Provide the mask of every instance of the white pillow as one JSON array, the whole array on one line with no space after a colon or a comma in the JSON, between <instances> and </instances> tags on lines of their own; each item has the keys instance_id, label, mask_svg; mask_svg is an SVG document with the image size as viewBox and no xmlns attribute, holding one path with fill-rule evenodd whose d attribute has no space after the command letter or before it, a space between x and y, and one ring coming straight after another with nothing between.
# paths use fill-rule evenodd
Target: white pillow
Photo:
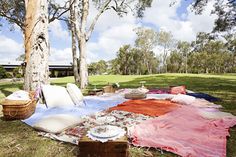
<instances>
[{"instance_id":1,"label":"white pillow","mask_svg":"<svg viewBox=\"0 0 236 157\"><path fill-rule=\"evenodd\" d=\"M171 99L172 102L181 103L179 104L189 105L195 102L196 98L192 96L180 94L176 95Z\"/></svg>"},{"instance_id":2,"label":"white pillow","mask_svg":"<svg viewBox=\"0 0 236 157\"><path fill-rule=\"evenodd\" d=\"M59 133L71 127L75 126L79 123L81 122L80 118L74 116L63 114L57 114L59 115L54 115L46 117L40 120L40 121L33 125L33 126L35 129L51 133Z\"/></svg>"},{"instance_id":3,"label":"white pillow","mask_svg":"<svg viewBox=\"0 0 236 157\"><path fill-rule=\"evenodd\" d=\"M5 98L8 100L24 100L22 101L27 100L25 101L29 100L30 100L29 93L25 91L21 90L14 92L10 95Z\"/></svg>"},{"instance_id":4,"label":"white pillow","mask_svg":"<svg viewBox=\"0 0 236 157\"><path fill-rule=\"evenodd\" d=\"M67 85L67 90L71 98L75 105L82 106L84 106L83 99L83 95L81 91L75 84L69 83Z\"/></svg>"},{"instance_id":5,"label":"white pillow","mask_svg":"<svg viewBox=\"0 0 236 157\"><path fill-rule=\"evenodd\" d=\"M42 89L43 93L46 103L47 107L51 108L54 107L65 107L74 106L74 104L69 95L66 89L66 88L60 86L44 85L43 85Z\"/></svg>"}]
</instances>

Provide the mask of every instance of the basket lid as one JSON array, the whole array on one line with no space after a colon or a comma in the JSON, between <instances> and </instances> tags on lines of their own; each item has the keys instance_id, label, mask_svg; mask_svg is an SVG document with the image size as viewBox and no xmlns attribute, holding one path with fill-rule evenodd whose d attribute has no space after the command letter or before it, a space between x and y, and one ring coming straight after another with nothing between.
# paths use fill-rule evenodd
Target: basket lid
<instances>
[{"instance_id":1,"label":"basket lid","mask_svg":"<svg viewBox=\"0 0 236 157\"><path fill-rule=\"evenodd\" d=\"M18 106L16 105L23 105L27 104L32 100L10 100L6 99L0 103L2 104L0 105L4 105L2 106L7 105L9 106L10 105Z\"/></svg>"},{"instance_id":2,"label":"basket lid","mask_svg":"<svg viewBox=\"0 0 236 157\"><path fill-rule=\"evenodd\" d=\"M13 93L7 97L1 102L0 103L0 104L4 106L4 105L7 106L5 105L12 106L25 105L29 103L34 100L34 98L35 92L33 91L28 92L20 90L21 91L17 91ZM17 96L22 94L23 92L23 96L26 96L28 93L29 99L27 100L22 100L18 99L20 100L16 99L17 100L11 99L14 98L14 93L16 96L17 94ZM9 96L13 96L13 97L9 97Z\"/></svg>"}]
</instances>

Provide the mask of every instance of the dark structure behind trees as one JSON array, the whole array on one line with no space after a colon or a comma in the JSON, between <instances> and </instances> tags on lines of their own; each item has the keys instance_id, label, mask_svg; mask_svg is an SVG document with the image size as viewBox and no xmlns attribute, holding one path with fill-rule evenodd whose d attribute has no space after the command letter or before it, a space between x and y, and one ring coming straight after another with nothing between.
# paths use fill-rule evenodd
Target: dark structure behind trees
<instances>
[{"instance_id":1,"label":"dark structure behind trees","mask_svg":"<svg viewBox=\"0 0 236 157\"><path fill-rule=\"evenodd\" d=\"M73 76L72 66L71 64L67 64L51 63L51 64L49 63L50 78L51 77L60 77L69 76ZM14 62L10 62L0 63L0 64L5 71L7 76L5 78L14 77L16 76L13 74L17 74L17 71L19 74L23 74L23 70L24 66L22 61L18 61ZM19 69L18 70L18 71L15 70Z\"/></svg>"}]
</instances>

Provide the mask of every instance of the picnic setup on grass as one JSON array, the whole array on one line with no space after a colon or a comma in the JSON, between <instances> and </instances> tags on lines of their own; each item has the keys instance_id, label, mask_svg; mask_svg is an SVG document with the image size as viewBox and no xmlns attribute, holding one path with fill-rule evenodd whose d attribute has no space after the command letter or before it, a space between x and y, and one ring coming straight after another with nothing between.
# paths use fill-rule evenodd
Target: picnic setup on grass
<instances>
[{"instance_id":1,"label":"picnic setup on grass","mask_svg":"<svg viewBox=\"0 0 236 157\"><path fill-rule=\"evenodd\" d=\"M45 137L60 141L71 143L78 146L80 157L124 157L128 156L128 149L130 145L137 147L148 148L154 148L161 151L168 151L183 157L226 157L226 144L229 133L229 128L236 125L236 116L221 111L222 106L216 103L222 100L205 93L199 93L188 90L186 86L182 85L165 88L159 88L157 87L150 89L145 88L145 81L140 81L141 87L137 88L120 88L118 83L106 86L101 89L94 88L89 91L88 95L84 96L79 88L75 84L69 83L65 87L53 85L43 85L34 92L28 92L21 90L17 91L6 97L2 103L4 120L20 120L37 130L39 136Z\"/></svg>"}]
</instances>

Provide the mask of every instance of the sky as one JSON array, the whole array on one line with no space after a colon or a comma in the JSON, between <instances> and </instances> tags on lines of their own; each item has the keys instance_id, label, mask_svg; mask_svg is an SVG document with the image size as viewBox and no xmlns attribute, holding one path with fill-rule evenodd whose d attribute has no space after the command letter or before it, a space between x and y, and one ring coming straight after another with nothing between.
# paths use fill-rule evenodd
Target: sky
<instances>
[{"instance_id":1,"label":"sky","mask_svg":"<svg viewBox=\"0 0 236 157\"><path fill-rule=\"evenodd\" d=\"M138 27L146 27L151 28L157 31L161 29L167 31L171 31L175 39L183 41L191 41L195 40L196 34L199 32L211 32L214 25L214 22L217 16L210 13L213 8L213 1L210 1L201 15L195 15L190 6L191 0L176 0L176 4L171 7L169 6L173 0L153 0L152 7L147 9L146 10L143 19L137 19L130 13L121 18L114 12L109 10L103 14L102 14L95 27L93 34L87 44L87 62L89 63L98 61L102 59L107 61L115 58L116 54L120 47L126 44L130 44L133 45L136 38L136 35L134 29ZM49 24L50 55L49 61L55 63L64 63L68 64L72 62L71 41L70 31L68 31L65 23L57 20ZM14 31L10 31L11 26L8 25L6 21L2 21L4 26L0 28L0 62L10 62L15 61L17 57L24 53L23 39L23 35L20 29L16 25ZM96 15L97 11L92 5L89 12L88 26ZM152 50L157 54L161 53L160 47L157 46ZM61 2L64 0L57 0Z\"/></svg>"}]
</instances>

